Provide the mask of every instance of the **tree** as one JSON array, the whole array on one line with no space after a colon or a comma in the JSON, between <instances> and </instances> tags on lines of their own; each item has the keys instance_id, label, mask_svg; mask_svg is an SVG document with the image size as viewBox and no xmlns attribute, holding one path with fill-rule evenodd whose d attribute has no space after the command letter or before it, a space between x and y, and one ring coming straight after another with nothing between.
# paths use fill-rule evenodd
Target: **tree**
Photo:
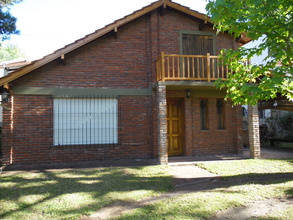
<instances>
[{"instance_id":1,"label":"tree","mask_svg":"<svg viewBox=\"0 0 293 220\"><path fill-rule=\"evenodd\" d=\"M231 71L226 81L220 79L216 83L216 87L228 89L226 98L230 98L234 104L257 104L259 100L267 100L276 98L279 95L283 96L292 101L293 99L293 17L293 7L292 0L246 0L242 1L236 0L209 0L206 9L218 32L225 32L238 37L245 34L252 40L257 40L262 39L262 42L257 46L253 48L245 48L241 47L235 50L224 50L220 53L227 65L230 65ZM269 50L269 54L264 60L266 64L262 65L243 64L256 55L261 55L265 50Z\"/></svg>"},{"instance_id":2,"label":"tree","mask_svg":"<svg viewBox=\"0 0 293 220\"><path fill-rule=\"evenodd\" d=\"M25 56L25 55L17 45L12 44L8 44L4 46L2 44L0 47L0 63L1 61L5 61L12 60L18 58L24 58Z\"/></svg>"},{"instance_id":3,"label":"tree","mask_svg":"<svg viewBox=\"0 0 293 220\"><path fill-rule=\"evenodd\" d=\"M15 3L19 3L23 0L0 0L0 8L1 8L13 5Z\"/></svg>"},{"instance_id":4,"label":"tree","mask_svg":"<svg viewBox=\"0 0 293 220\"><path fill-rule=\"evenodd\" d=\"M14 3L18 3L22 1L20 0L0 0L0 35L2 39L0 40L5 40L10 38L8 37L12 34L19 34L19 32L16 27L16 23L17 19L10 14L9 10L9 6L13 5Z\"/></svg>"}]
</instances>

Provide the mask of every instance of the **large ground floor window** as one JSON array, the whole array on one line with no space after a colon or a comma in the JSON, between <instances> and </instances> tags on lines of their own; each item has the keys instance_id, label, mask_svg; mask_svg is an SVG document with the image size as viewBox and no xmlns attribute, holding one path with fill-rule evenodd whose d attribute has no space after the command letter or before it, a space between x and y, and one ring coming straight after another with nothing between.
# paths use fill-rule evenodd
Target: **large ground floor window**
<instances>
[{"instance_id":1,"label":"large ground floor window","mask_svg":"<svg viewBox=\"0 0 293 220\"><path fill-rule=\"evenodd\" d=\"M93 144L114 144L118 143L118 100L115 98L54 98L54 145L70 145Z\"/></svg>"}]
</instances>

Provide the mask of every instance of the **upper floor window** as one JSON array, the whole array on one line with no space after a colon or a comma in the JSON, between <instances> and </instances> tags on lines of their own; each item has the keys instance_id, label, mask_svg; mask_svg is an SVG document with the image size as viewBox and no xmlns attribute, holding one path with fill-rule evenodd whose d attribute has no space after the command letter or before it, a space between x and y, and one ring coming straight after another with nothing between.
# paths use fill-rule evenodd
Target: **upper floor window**
<instances>
[{"instance_id":1,"label":"upper floor window","mask_svg":"<svg viewBox=\"0 0 293 220\"><path fill-rule=\"evenodd\" d=\"M188 55L205 55L209 53L214 56L214 35L204 32L195 32L191 31L189 32L182 32L181 35L181 54Z\"/></svg>"},{"instance_id":2,"label":"upper floor window","mask_svg":"<svg viewBox=\"0 0 293 220\"><path fill-rule=\"evenodd\" d=\"M214 56L214 36L209 32L195 31L181 31L180 33L181 55L194 55L192 56L184 56L180 58L181 72L181 76L189 78L202 79L206 80L210 77L207 70L208 66L207 57L207 53ZM211 65L209 65L210 73L213 69Z\"/></svg>"}]
</instances>

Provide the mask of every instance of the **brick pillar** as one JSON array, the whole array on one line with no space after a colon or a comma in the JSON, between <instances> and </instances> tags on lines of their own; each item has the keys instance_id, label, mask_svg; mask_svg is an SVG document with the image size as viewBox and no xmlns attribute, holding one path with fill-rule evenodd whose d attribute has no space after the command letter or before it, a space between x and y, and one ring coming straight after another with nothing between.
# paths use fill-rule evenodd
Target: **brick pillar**
<instances>
[{"instance_id":1,"label":"brick pillar","mask_svg":"<svg viewBox=\"0 0 293 220\"><path fill-rule=\"evenodd\" d=\"M258 159L261 157L260 148L259 126L258 108L257 105L253 106L249 105L248 108L248 123L249 137L250 153L250 157L254 159Z\"/></svg>"},{"instance_id":2,"label":"brick pillar","mask_svg":"<svg viewBox=\"0 0 293 220\"><path fill-rule=\"evenodd\" d=\"M8 165L9 164L13 164L13 159L14 131L13 123L14 111L14 98L15 97L11 96L8 103L3 103L3 113L2 132L2 158L0 158L4 164ZM1 163L0 161L0 165L1 167Z\"/></svg>"},{"instance_id":3,"label":"brick pillar","mask_svg":"<svg viewBox=\"0 0 293 220\"><path fill-rule=\"evenodd\" d=\"M163 165L167 165L168 163L168 158L167 139L167 110L166 91L166 86L158 85L157 90L157 96L158 116L158 148L159 164Z\"/></svg>"}]
</instances>

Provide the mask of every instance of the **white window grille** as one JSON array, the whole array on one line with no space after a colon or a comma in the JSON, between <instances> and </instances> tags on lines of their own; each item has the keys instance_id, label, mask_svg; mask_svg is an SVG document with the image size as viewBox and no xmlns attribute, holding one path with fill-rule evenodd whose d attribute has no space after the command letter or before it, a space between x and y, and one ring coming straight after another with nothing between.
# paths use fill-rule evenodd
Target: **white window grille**
<instances>
[{"instance_id":1,"label":"white window grille","mask_svg":"<svg viewBox=\"0 0 293 220\"><path fill-rule=\"evenodd\" d=\"M115 98L54 98L54 145L73 145L96 144L114 144L118 143L118 100Z\"/></svg>"}]
</instances>

